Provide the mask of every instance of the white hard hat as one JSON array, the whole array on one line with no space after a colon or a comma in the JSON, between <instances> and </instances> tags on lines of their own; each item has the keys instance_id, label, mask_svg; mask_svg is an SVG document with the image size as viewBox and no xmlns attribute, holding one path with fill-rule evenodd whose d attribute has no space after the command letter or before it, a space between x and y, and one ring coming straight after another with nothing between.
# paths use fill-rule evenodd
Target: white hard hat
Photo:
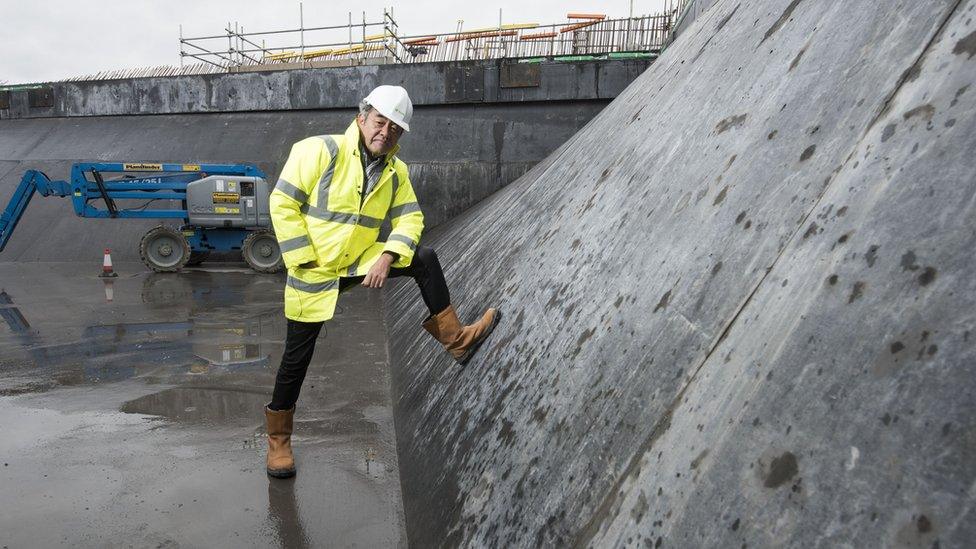
<instances>
[{"instance_id":1,"label":"white hard hat","mask_svg":"<svg viewBox=\"0 0 976 549\"><path fill-rule=\"evenodd\" d=\"M413 111L412 103L406 90L401 86L381 85L371 91L364 101L374 108L381 114L405 130L409 132L409 124Z\"/></svg>"}]
</instances>

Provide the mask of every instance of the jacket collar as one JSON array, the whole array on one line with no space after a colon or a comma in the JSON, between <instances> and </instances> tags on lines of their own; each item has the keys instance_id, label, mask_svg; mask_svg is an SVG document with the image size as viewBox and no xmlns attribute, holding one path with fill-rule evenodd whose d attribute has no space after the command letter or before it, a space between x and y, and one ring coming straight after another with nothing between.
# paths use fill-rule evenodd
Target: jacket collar
<instances>
[{"instance_id":1,"label":"jacket collar","mask_svg":"<svg viewBox=\"0 0 976 549\"><path fill-rule=\"evenodd\" d=\"M355 117L352 122L344 133L344 138L347 143L351 144L351 148L354 156L359 156L359 147L361 140L361 134ZM400 144L396 144L392 150L385 155L385 163L390 163L400 148Z\"/></svg>"}]
</instances>

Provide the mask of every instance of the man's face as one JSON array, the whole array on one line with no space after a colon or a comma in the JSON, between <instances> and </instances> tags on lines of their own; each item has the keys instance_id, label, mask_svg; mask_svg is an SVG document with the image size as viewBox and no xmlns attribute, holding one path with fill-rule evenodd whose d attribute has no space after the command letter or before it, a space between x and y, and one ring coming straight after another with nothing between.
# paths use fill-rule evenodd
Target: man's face
<instances>
[{"instance_id":1,"label":"man's face","mask_svg":"<svg viewBox=\"0 0 976 549\"><path fill-rule=\"evenodd\" d=\"M402 128L395 124L376 110L372 108L365 116L361 115L357 116L357 121L366 147L373 156L385 155L393 149L402 133Z\"/></svg>"}]
</instances>

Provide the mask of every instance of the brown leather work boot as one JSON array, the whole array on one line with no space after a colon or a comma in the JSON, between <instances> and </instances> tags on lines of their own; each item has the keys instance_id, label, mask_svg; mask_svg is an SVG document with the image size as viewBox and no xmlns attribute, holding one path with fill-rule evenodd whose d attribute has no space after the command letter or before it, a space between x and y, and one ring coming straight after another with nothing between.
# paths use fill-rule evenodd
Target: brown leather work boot
<instances>
[{"instance_id":1,"label":"brown leather work boot","mask_svg":"<svg viewBox=\"0 0 976 549\"><path fill-rule=\"evenodd\" d=\"M501 312L494 308L489 308L478 321L471 325L462 327L453 305L449 305L446 309L424 321L423 326L436 340L440 342L459 364L464 365L473 355L481 344L490 334L501 317Z\"/></svg>"},{"instance_id":2,"label":"brown leather work boot","mask_svg":"<svg viewBox=\"0 0 976 549\"><path fill-rule=\"evenodd\" d=\"M274 411L266 406L265 409L269 447L267 458L267 475L276 478L288 478L294 476L296 472L291 446L291 437L293 426L294 406L290 410Z\"/></svg>"}]
</instances>

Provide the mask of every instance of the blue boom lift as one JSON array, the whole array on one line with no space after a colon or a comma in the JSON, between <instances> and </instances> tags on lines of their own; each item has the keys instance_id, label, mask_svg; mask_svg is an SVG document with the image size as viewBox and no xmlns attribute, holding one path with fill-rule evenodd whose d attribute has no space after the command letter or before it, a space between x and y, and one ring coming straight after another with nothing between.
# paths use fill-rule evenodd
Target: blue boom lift
<instances>
[{"instance_id":1,"label":"blue boom lift","mask_svg":"<svg viewBox=\"0 0 976 549\"><path fill-rule=\"evenodd\" d=\"M181 220L180 228L163 225L152 228L142 238L139 246L141 259L151 269L158 272L176 271L185 266L201 264L213 250L220 252L239 250L248 266L259 272L277 272L283 268L280 249L271 228L268 198L270 193L265 174L255 166L244 164L199 164L82 162L72 165L70 181L52 181L42 172L30 169L25 173L10 202L0 216L0 252L2 252L34 194L63 197L71 196L75 212L79 217L96 218ZM125 201L125 207L116 202Z\"/></svg>"}]
</instances>

